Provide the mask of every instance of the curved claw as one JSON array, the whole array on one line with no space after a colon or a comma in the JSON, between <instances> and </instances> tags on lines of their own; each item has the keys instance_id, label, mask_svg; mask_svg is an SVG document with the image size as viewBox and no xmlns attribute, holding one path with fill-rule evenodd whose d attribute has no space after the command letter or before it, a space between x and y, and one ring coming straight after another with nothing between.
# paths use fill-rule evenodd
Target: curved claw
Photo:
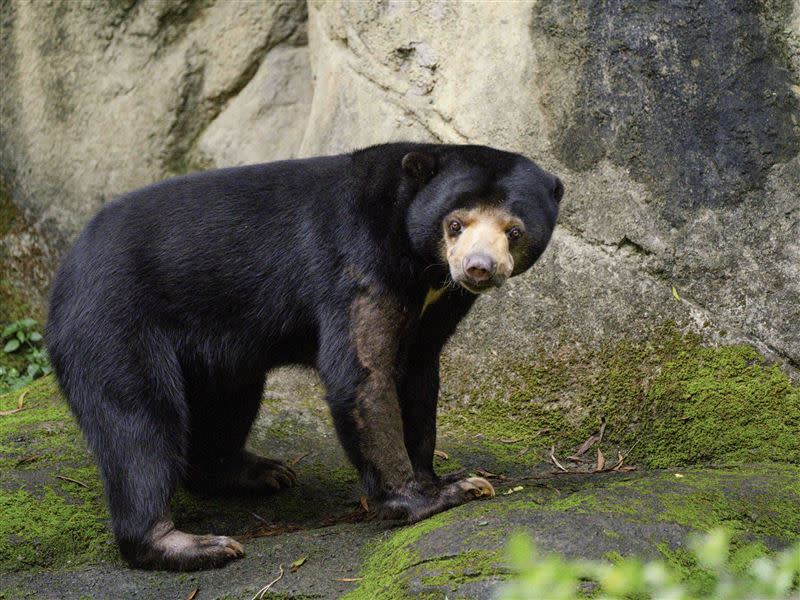
<instances>
[{"instance_id":1,"label":"curved claw","mask_svg":"<svg viewBox=\"0 0 800 600\"><path fill-rule=\"evenodd\" d=\"M471 477L458 482L464 491L470 491L477 497L495 497L496 493L491 483L487 480L481 477Z\"/></svg>"}]
</instances>

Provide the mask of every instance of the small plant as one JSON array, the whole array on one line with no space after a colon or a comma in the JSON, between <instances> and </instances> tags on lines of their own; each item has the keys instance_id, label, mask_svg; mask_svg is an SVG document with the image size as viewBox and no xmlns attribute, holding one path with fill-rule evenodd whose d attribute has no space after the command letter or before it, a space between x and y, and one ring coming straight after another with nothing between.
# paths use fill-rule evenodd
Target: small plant
<instances>
[{"instance_id":1,"label":"small plant","mask_svg":"<svg viewBox=\"0 0 800 600\"><path fill-rule=\"evenodd\" d=\"M3 345L3 352L8 355L21 355L24 361L24 365L21 370L14 366L0 366L0 391L19 388L31 382L35 379L51 372L51 368L46 351L42 346L43 336L37 329L38 323L34 319L28 318L10 323L5 327L0 335Z\"/></svg>"},{"instance_id":2,"label":"small plant","mask_svg":"<svg viewBox=\"0 0 800 600\"><path fill-rule=\"evenodd\" d=\"M702 588L695 582L683 580L674 567L663 560L644 562L635 558L623 558L613 563L583 560L571 561L555 555L540 555L526 534L516 534L508 542L508 553L515 577L502 589L501 600L532 600L537 599L570 600L589 596L611 600L632 598L685 600L692 599L727 600L745 599L778 600L798 598L800 579L800 542L775 556L755 558L744 571L733 569L731 565L730 533L723 529L716 529L707 534L690 539L691 554L695 562L709 576Z\"/></svg>"}]
</instances>

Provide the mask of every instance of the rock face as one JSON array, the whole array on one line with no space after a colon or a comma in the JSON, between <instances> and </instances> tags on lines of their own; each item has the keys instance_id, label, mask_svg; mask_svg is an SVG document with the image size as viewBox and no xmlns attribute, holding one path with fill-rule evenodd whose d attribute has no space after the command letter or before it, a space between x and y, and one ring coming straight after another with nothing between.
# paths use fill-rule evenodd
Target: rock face
<instances>
[{"instance_id":1,"label":"rock face","mask_svg":"<svg viewBox=\"0 0 800 600\"><path fill-rule=\"evenodd\" d=\"M120 193L185 170L343 151L367 144L399 139L488 144L524 153L561 176L567 188L560 225L551 248L532 272L481 301L449 351L467 383L492 376L512 358L557 350L565 338L596 341L647 333L651 325L668 319L706 332L710 338L744 340L793 371L800 366L800 147L800 7L789 0L664 3L617 1L482 3L410 2L199 2L33 3L11 0L0 5L0 87L0 173L13 199L58 253L99 205Z\"/></svg>"},{"instance_id":2,"label":"rock face","mask_svg":"<svg viewBox=\"0 0 800 600\"><path fill-rule=\"evenodd\" d=\"M121 0L114 2L0 0L0 322L37 313L56 258L99 205L124 192L185 171L344 151L374 143L403 139L486 144L524 153L561 177L567 189L554 242L533 270L479 301L443 356L442 412L437 470L482 469L499 474L497 499L467 505L405 529L358 520L358 479L339 448L315 379L299 368L272 375L249 445L262 453L295 459L302 485L273 498L217 501L177 493L173 514L192 532L214 531L248 537L248 556L223 571L184 576L129 571L111 542L96 468L50 376L26 389L22 412L18 393L0 395L0 436L0 597L102 597L111 589L145 598L185 597L199 586L206 597L251 596L301 555L309 562L274 585L276 593L350 598L489 596L508 575L501 547L511 529L527 529L543 549L575 557L660 556L678 560L686 533L726 523L742 543L758 542L764 552L798 540L799 387L789 381L800 369L800 4L791 0L684 2L608 0L455 3L438 0L329 1ZM596 431L602 418L606 424L603 453L639 467L670 470L584 475L553 474L550 453L565 457ZM749 345L780 364L770 368Z\"/></svg>"}]
</instances>

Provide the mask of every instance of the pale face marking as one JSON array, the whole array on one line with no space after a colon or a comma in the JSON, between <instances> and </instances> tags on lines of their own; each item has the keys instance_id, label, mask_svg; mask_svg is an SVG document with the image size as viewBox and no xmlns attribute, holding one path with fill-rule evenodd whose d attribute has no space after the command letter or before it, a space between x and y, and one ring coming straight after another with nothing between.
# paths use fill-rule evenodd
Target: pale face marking
<instances>
[{"instance_id":1,"label":"pale face marking","mask_svg":"<svg viewBox=\"0 0 800 600\"><path fill-rule=\"evenodd\" d=\"M509 237L510 232L515 229L524 234L524 226L521 220L504 210L492 207L478 207L472 209L455 211L447 215L443 222L445 259L447 260L452 278L471 292L479 293L501 285L512 274L514 267L514 256ZM478 255L489 259L495 264L495 271L486 285L476 286L466 271L469 257Z\"/></svg>"}]
</instances>

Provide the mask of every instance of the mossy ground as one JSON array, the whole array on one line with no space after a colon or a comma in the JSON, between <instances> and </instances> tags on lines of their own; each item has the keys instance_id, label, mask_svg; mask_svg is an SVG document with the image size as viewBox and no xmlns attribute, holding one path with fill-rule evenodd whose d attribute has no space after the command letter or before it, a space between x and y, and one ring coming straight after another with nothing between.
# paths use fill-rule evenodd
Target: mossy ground
<instances>
[{"instance_id":1,"label":"mossy ground","mask_svg":"<svg viewBox=\"0 0 800 600\"><path fill-rule=\"evenodd\" d=\"M439 471L487 469L511 477L497 482L498 498L463 506L409 527L390 528L369 522L318 529L328 518L354 510L360 491L356 473L346 462L318 399L302 398L299 408L282 392L265 403L250 444L259 454L298 459L301 486L270 498L203 498L179 490L173 501L173 515L184 530L242 535L260 524L263 519L294 533L247 541L248 548L276 548L263 556L278 557L285 540L294 539L289 561L307 552L322 568L310 570L323 590L319 577L364 577L360 582L338 583L337 595L349 589L349 598L474 597L508 575L502 548L509 533L518 528L530 530L544 549L594 557L663 556L681 568L686 577L702 581L704 574L681 547L687 534L723 524L734 531L734 563L780 547L800 537L800 442L798 388L748 346L705 347L698 338L667 327L647 341L623 340L593 349L567 347L546 357L531 357L503 370L504 384L479 387L465 399L449 400L446 372L440 447L450 459L436 458ZM23 591L50 574L84 564L128 576L110 536L100 482L94 463L51 376L20 391L0 396L0 410L14 409L23 390L25 411L0 417L0 570L13 575ZM607 423L603 449L636 447L627 462L639 465L637 472L530 479L551 470L545 451L553 444L563 456L597 430L602 415ZM276 565L260 565L257 554L238 589L256 589L271 577ZM354 537L370 541L360 566L354 549L345 565L336 562ZM141 583L158 598L165 576L154 574ZM280 593L303 594L305 573L299 570L292 588L275 587ZM169 585L192 585L171 576ZM508 496L503 493L520 484L524 488ZM664 466L672 469L652 472L647 468ZM57 477L77 480L87 487Z\"/></svg>"},{"instance_id":2,"label":"mossy ground","mask_svg":"<svg viewBox=\"0 0 800 600\"><path fill-rule=\"evenodd\" d=\"M95 467L59 393L52 377L45 377L27 388L0 396L0 410L16 409L19 396L24 393L23 411L0 417L0 514L0 571L14 571L34 568L71 566L117 558L117 552L108 533L101 484Z\"/></svg>"}]
</instances>

